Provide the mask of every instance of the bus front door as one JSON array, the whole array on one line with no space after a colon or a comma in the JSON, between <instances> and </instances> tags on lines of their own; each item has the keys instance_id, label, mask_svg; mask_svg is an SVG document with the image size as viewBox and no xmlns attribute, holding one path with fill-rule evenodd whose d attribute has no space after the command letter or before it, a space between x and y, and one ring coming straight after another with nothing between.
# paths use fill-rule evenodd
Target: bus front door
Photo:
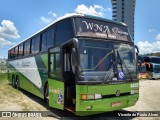
<instances>
[{"instance_id":1,"label":"bus front door","mask_svg":"<svg viewBox=\"0 0 160 120\"><path fill-rule=\"evenodd\" d=\"M64 101L65 99L65 104L64 104L66 109L72 112L75 112L75 108L76 110L75 106L76 92L75 77L75 67L73 66L72 55L73 57L72 52L73 46L74 46L72 42L64 45L63 44L62 50L63 48L63 62L64 60L63 64L64 68L63 69L64 72L63 73L64 84L65 92L64 91L65 95L64 97L65 97Z\"/></svg>"},{"instance_id":2,"label":"bus front door","mask_svg":"<svg viewBox=\"0 0 160 120\"><path fill-rule=\"evenodd\" d=\"M50 48L48 51L49 55L48 53L48 67L49 71L48 74L49 78L48 82L49 90L48 89L49 93L49 106L55 108L57 108L63 110L64 108L64 86L63 77L62 79L63 73L61 72L63 72L62 68L63 64L61 63L63 63L61 47L60 46L58 47Z\"/></svg>"}]
</instances>

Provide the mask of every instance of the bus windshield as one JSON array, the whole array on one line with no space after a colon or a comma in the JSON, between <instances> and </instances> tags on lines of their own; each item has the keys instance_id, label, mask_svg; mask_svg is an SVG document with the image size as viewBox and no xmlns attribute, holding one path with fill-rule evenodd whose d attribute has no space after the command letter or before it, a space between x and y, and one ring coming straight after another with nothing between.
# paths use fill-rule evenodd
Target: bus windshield
<instances>
[{"instance_id":1,"label":"bus windshield","mask_svg":"<svg viewBox=\"0 0 160 120\"><path fill-rule=\"evenodd\" d=\"M160 61L160 58L156 57L158 58L154 57L152 59L151 57L151 62L154 63L158 63L159 65Z\"/></svg>"},{"instance_id":2,"label":"bus windshield","mask_svg":"<svg viewBox=\"0 0 160 120\"><path fill-rule=\"evenodd\" d=\"M154 64L153 67L153 72L158 73L159 73L160 69L160 65L158 64Z\"/></svg>"},{"instance_id":3,"label":"bus windshield","mask_svg":"<svg viewBox=\"0 0 160 120\"><path fill-rule=\"evenodd\" d=\"M86 40L82 39L84 40L80 40L80 64L81 68L80 73L80 81L103 81L101 82L116 80L127 80L136 79L136 66L135 57L134 48L132 45L114 42L112 41L108 41Z\"/></svg>"}]
</instances>

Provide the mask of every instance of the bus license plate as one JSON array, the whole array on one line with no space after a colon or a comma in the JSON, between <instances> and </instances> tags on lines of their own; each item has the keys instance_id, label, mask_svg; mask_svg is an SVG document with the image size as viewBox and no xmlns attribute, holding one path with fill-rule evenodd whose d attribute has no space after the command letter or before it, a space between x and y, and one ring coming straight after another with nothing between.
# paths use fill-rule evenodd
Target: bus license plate
<instances>
[{"instance_id":1,"label":"bus license plate","mask_svg":"<svg viewBox=\"0 0 160 120\"><path fill-rule=\"evenodd\" d=\"M121 106L121 102L113 102L112 104L112 108L113 107Z\"/></svg>"}]
</instances>

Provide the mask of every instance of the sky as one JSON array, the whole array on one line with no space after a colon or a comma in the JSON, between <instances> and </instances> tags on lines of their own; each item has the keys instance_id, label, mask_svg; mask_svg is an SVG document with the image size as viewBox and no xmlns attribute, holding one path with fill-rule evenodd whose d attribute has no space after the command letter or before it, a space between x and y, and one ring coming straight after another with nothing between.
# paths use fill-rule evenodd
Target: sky
<instances>
[{"instance_id":1,"label":"sky","mask_svg":"<svg viewBox=\"0 0 160 120\"><path fill-rule=\"evenodd\" d=\"M0 58L7 58L8 49L25 39L49 24L50 23L55 20L62 16L77 12L83 13L90 14L98 15L105 18L112 19L112 11L111 0L55 0L4 0L0 0L1 7L0 8ZM160 52L160 19L159 10L160 0L136 0L135 23L135 44L138 45L141 54L144 54L154 52Z\"/></svg>"}]
</instances>

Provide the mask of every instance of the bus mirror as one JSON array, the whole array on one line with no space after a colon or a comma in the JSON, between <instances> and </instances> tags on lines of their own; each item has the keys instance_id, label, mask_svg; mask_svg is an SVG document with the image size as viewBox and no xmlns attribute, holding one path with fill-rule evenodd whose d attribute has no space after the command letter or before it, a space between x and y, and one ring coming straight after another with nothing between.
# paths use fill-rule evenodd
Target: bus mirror
<instances>
[{"instance_id":1,"label":"bus mirror","mask_svg":"<svg viewBox=\"0 0 160 120\"><path fill-rule=\"evenodd\" d=\"M75 48L72 48L72 62L73 66L78 66L78 59L77 52Z\"/></svg>"},{"instance_id":2,"label":"bus mirror","mask_svg":"<svg viewBox=\"0 0 160 120\"><path fill-rule=\"evenodd\" d=\"M137 53L139 53L139 49L138 46L135 45L136 50L137 48Z\"/></svg>"}]
</instances>

